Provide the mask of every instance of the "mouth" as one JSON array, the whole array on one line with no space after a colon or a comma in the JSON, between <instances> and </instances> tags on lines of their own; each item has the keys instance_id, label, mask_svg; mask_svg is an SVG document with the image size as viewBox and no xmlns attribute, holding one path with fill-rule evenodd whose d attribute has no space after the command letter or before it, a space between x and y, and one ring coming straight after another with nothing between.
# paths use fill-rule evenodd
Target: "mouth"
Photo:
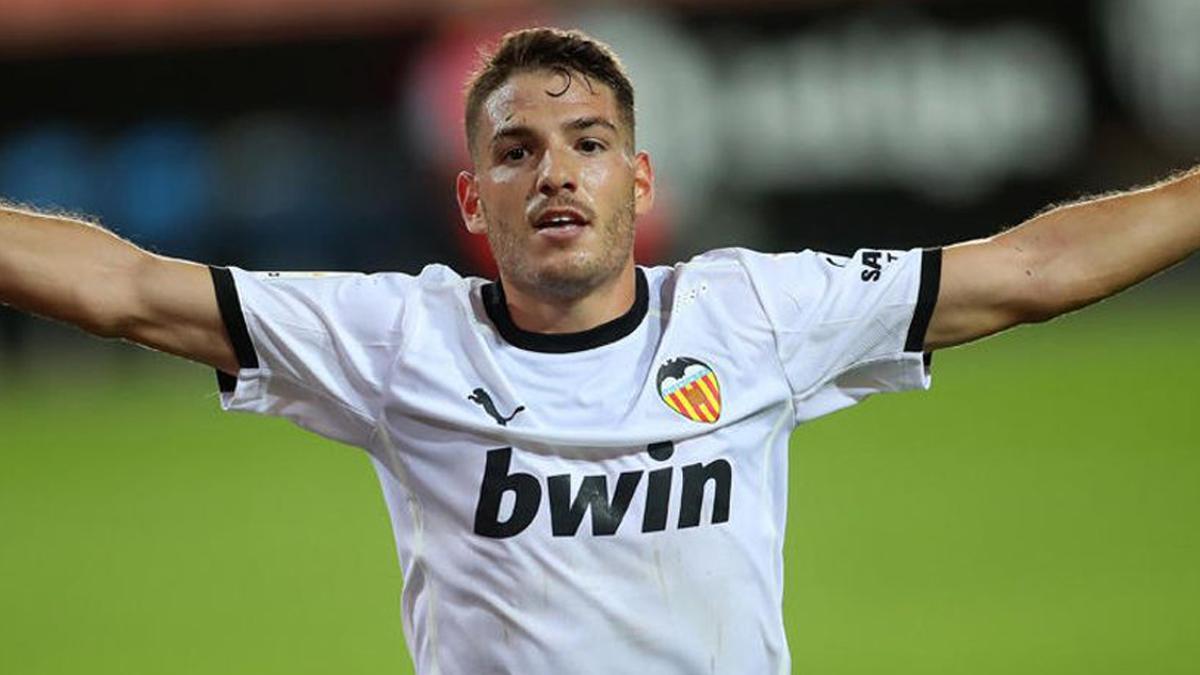
<instances>
[{"instance_id":1,"label":"mouth","mask_svg":"<svg viewBox=\"0 0 1200 675\"><path fill-rule=\"evenodd\" d=\"M562 207L544 209L536 218L533 223L534 229L543 234L552 235L556 233L565 234L576 232L590 225L590 221L584 213L578 209Z\"/></svg>"}]
</instances>

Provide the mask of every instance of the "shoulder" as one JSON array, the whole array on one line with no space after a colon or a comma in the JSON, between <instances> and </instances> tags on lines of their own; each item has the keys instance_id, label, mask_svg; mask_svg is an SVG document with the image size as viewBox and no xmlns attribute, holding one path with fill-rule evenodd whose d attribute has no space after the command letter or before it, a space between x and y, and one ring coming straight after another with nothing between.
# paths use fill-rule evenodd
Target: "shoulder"
<instances>
[{"instance_id":1,"label":"shoulder","mask_svg":"<svg viewBox=\"0 0 1200 675\"><path fill-rule=\"evenodd\" d=\"M702 283L729 285L758 291L768 289L772 291L807 288L820 284L821 277L843 262L838 259L809 250L780 253L766 253L739 247L729 247L705 252L669 268L655 268L658 273L674 280L695 279Z\"/></svg>"},{"instance_id":2,"label":"shoulder","mask_svg":"<svg viewBox=\"0 0 1200 675\"><path fill-rule=\"evenodd\" d=\"M322 331L333 330L335 326L357 333L377 335L398 330L405 314L422 313L420 307L445 307L449 298L456 296L466 302L473 285L486 283L481 280L465 278L443 265L429 265L416 274L397 272L307 272L263 271L250 272L235 268L229 268L236 282L236 290L241 306L251 313L273 321Z\"/></svg>"},{"instance_id":3,"label":"shoulder","mask_svg":"<svg viewBox=\"0 0 1200 675\"><path fill-rule=\"evenodd\" d=\"M486 283L482 280L463 277L449 267L439 264L430 264L415 274L403 272L321 272L299 273L270 272L257 274L265 283L299 287L309 293L343 304L360 305L372 303L377 306L400 305L419 301L423 296L460 293L466 295L474 285Z\"/></svg>"},{"instance_id":4,"label":"shoulder","mask_svg":"<svg viewBox=\"0 0 1200 675\"><path fill-rule=\"evenodd\" d=\"M816 265L820 260L820 253L808 250L779 253L767 253L739 247L716 249L700 254L685 262L676 265L676 269L699 273L720 274L732 272L737 273L757 272L774 267L783 267L802 268Z\"/></svg>"},{"instance_id":5,"label":"shoulder","mask_svg":"<svg viewBox=\"0 0 1200 675\"><path fill-rule=\"evenodd\" d=\"M428 264L416 275L399 274L395 275L409 278L419 288L431 291L446 289L452 290L468 288L475 282L486 283L482 280L471 277L465 277L445 264Z\"/></svg>"},{"instance_id":6,"label":"shoulder","mask_svg":"<svg viewBox=\"0 0 1200 675\"><path fill-rule=\"evenodd\" d=\"M695 305L707 319L713 319L712 313L720 314L722 319L741 323L752 322L754 317L770 315L777 306L810 306L823 284L813 276L820 273L820 257L812 251L772 254L744 248L733 247L712 250L671 266L646 268L652 295L661 299L664 311L674 314L684 312L689 315L697 314L689 310Z\"/></svg>"},{"instance_id":7,"label":"shoulder","mask_svg":"<svg viewBox=\"0 0 1200 675\"><path fill-rule=\"evenodd\" d=\"M447 266L440 264L429 264L416 274L404 272L312 271L249 271L234 267L229 268L239 276L274 285L297 285L312 288L334 288L340 286L366 288L373 287L382 290L407 290L421 287L432 288L462 284L469 281Z\"/></svg>"}]
</instances>

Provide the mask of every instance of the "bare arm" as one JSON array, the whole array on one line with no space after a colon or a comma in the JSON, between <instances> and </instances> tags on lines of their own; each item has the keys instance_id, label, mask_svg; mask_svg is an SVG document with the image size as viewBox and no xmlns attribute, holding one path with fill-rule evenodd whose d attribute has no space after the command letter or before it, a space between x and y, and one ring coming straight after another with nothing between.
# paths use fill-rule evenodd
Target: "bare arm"
<instances>
[{"instance_id":1,"label":"bare arm","mask_svg":"<svg viewBox=\"0 0 1200 675\"><path fill-rule=\"evenodd\" d=\"M219 312L209 271L203 265L157 256L144 251L96 225L73 219L46 215L0 205L0 302L24 311L71 323L97 336L122 338L215 367L230 373L237 372L237 361Z\"/></svg>"},{"instance_id":2,"label":"bare arm","mask_svg":"<svg viewBox=\"0 0 1200 675\"><path fill-rule=\"evenodd\" d=\"M1182 260L1200 248L1200 169L1152 187L1110 196L1050 210L1013 229L991 238L955 245L945 249L937 304L926 337L926 348L933 349L964 343L1021 323L1043 321L1108 297Z\"/></svg>"}]
</instances>

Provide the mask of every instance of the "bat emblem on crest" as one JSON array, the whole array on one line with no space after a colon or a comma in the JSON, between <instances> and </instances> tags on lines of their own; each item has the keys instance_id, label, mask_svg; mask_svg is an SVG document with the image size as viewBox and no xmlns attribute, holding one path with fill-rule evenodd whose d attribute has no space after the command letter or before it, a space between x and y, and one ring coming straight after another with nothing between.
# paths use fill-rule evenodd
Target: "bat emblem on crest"
<instances>
[{"instance_id":1,"label":"bat emblem on crest","mask_svg":"<svg viewBox=\"0 0 1200 675\"><path fill-rule=\"evenodd\" d=\"M659 368L656 382L659 394L665 404L675 412L695 422L713 424L720 418L722 401L720 384L716 372L708 365L696 359L688 357L677 357L669 360Z\"/></svg>"}]
</instances>

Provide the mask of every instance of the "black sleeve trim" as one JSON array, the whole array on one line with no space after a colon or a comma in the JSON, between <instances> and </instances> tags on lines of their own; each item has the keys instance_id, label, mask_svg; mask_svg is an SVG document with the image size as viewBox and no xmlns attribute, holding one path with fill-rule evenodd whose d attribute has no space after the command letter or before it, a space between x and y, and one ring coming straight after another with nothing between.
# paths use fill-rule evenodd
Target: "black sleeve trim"
<instances>
[{"instance_id":1,"label":"black sleeve trim","mask_svg":"<svg viewBox=\"0 0 1200 675\"><path fill-rule=\"evenodd\" d=\"M905 352L925 352L925 340L927 331L938 296L940 284L942 261L942 249L938 248L924 249L922 254L920 286L912 320L906 339Z\"/></svg>"},{"instance_id":2,"label":"black sleeve trim","mask_svg":"<svg viewBox=\"0 0 1200 675\"><path fill-rule=\"evenodd\" d=\"M221 316L234 349L239 367L252 369L260 366L247 328L233 275L229 269L210 265L210 271ZM216 375L221 392L232 392L236 385L236 378L219 370Z\"/></svg>"},{"instance_id":3,"label":"black sleeve trim","mask_svg":"<svg viewBox=\"0 0 1200 675\"><path fill-rule=\"evenodd\" d=\"M217 379L219 392L224 393L232 393L236 390L237 378L221 370L217 370L215 371Z\"/></svg>"}]
</instances>

